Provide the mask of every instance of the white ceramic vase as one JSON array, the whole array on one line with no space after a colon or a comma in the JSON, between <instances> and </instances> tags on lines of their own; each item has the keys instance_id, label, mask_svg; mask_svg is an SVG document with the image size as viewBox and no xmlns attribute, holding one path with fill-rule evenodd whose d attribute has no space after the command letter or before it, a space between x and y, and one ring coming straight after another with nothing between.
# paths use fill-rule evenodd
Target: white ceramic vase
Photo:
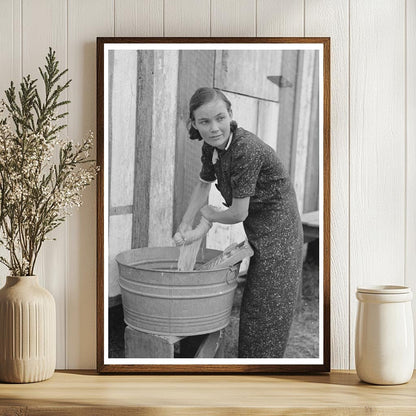
<instances>
[{"instance_id":1,"label":"white ceramic vase","mask_svg":"<svg viewBox=\"0 0 416 416\"><path fill-rule=\"evenodd\" d=\"M0 291L0 381L12 383L23 383L36 382L48 379L53 375L56 364L56 314L54 297L47 291L39 285L37 276L24 276L20 277L8 276L5 285Z\"/></svg>"},{"instance_id":2,"label":"white ceramic vase","mask_svg":"<svg viewBox=\"0 0 416 416\"><path fill-rule=\"evenodd\" d=\"M358 288L356 295L359 301L356 328L355 351L355 361L357 374L361 380L368 383L384 385L402 384L408 382L412 376L414 365L414 338L413 321L411 305L412 295L410 288L402 286L374 286L367 288Z\"/></svg>"}]
</instances>

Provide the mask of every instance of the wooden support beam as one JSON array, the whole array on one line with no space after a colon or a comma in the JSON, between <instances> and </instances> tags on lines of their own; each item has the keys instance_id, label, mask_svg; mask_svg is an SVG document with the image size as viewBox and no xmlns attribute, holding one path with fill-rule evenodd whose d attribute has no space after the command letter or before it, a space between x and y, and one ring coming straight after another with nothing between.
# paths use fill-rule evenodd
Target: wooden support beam
<instances>
[{"instance_id":1,"label":"wooden support beam","mask_svg":"<svg viewBox=\"0 0 416 416\"><path fill-rule=\"evenodd\" d=\"M292 152L292 176L300 213L304 213L304 200L305 186L306 168L309 145L310 131L310 125L312 106L312 99L314 75L315 53L314 51L305 50L300 52L300 59L298 69L298 77L301 79L298 82L298 90L296 99L294 136Z\"/></svg>"},{"instance_id":2,"label":"wooden support beam","mask_svg":"<svg viewBox=\"0 0 416 416\"><path fill-rule=\"evenodd\" d=\"M291 170L292 146L296 145L294 134L294 116L296 96L297 86L297 76L299 53L298 51L283 51L282 60L282 68L281 72L282 76L294 86L281 89L279 96L279 120L278 125L276 151L280 160L281 160L293 179L293 172Z\"/></svg>"},{"instance_id":3,"label":"wooden support beam","mask_svg":"<svg viewBox=\"0 0 416 416\"><path fill-rule=\"evenodd\" d=\"M304 212L314 211L319 209L319 117L320 113L319 106L319 56L317 51L315 55L312 96L309 134L307 160L306 163L304 201Z\"/></svg>"},{"instance_id":4,"label":"wooden support beam","mask_svg":"<svg viewBox=\"0 0 416 416\"><path fill-rule=\"evenodd\" d=\"M153 109L153 80L154 58L154 51L150 50L143 50L138 52L137 73L136 139L135 154L134 186L133 205L132 248L148 247L150 190L151 162L151 152Z\"/></svg>"}]
</instances>

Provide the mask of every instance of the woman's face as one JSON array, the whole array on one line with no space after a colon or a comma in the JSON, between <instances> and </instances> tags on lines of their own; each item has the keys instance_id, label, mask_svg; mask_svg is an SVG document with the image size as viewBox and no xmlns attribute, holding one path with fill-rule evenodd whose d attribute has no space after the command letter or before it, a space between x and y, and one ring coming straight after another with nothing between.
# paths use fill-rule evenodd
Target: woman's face
<instances>
[{"instance_id":1,"label":"woman's face","mask_svg":"<svg viewBox=\"0 0 416 416\"><path fill-rule=\"evenodd\" d=\"M199 106L193 113L194 119L192 122L193 127L197 129L205 142L212 146L222 149L226 146L230 133L230 123L232 120L232 113L227 111L226 103L219 98Z\"/></svg>"}]
</instances>

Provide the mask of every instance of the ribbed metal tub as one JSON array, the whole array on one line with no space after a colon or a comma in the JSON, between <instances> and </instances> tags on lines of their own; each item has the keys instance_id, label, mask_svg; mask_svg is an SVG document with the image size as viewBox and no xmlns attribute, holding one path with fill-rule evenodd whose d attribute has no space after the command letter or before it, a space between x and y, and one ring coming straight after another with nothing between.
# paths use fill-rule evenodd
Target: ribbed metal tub
<instances>
[{"instance_id":1,"label":"ribbed metal tub","mask_svg":"<svg viewBox=\"0 0 416 416\"><path fill-rule=\"evenodd\" d=\"M127 325L140 331L156 334L181 336L202 334L214 332L226 327L229 323L234 294L237 284L239 265L231 267L210 270L183 272L177 271L177 263L179 256L179 247L159 247L157 248L140 248L123 252L116 256L119 269L121 291L124 314L124 319ZM197 264L202 264L218 255L221 251L210 249L201 249L197 259Z\"/></svg>"}]
</instances>

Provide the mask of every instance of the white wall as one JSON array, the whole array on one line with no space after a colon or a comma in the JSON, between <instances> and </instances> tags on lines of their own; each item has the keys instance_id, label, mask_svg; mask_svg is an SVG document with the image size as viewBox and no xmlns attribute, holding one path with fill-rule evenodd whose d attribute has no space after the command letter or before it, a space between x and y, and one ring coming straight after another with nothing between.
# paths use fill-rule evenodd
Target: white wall
<instances>
[{"instance_id":1,"label":"white wall","mask_svg":"<svg viewBox=\"0 0 416 416\"><path fill-rule=\"evenodd\" d=\"M407 284L416 289L416 21L416 0L222 0L0 0L0 92L5 89L11 79L19 80L22 74L34 73L42 63L49 45L55 49L63 67L69 66L69 77L73 79L68 95L71 101L68 127L65 133L78 141L89 129L95 130L95 37L103 36L331 36L331 228L331 310L332 368L353 368L354 325L356 312L355 289L357 285L385 282ZM37 273L56 297L58 314L58 368L95 368L96 347L95 342L95 254L95 184L86 193L83 206L54 234L58 241L46 243L39 261Z\"/></svg>"}]
</instances>

